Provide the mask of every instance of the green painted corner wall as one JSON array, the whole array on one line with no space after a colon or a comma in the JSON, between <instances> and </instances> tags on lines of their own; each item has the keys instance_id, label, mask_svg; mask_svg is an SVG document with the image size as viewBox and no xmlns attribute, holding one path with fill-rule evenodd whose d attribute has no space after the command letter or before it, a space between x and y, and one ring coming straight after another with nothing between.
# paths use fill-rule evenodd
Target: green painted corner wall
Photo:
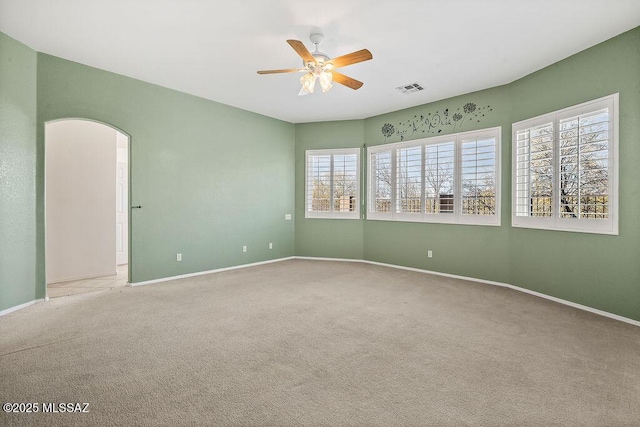
<instances>
[{"instance_id":1,"label":"green painted corner wall","mask_svg":"<svg viewBox=\"0 0 640 427\"><path fill-rule=\"evenodd\" d=\"M395 142L435 136L483 128L502 126L502 157L509 156L510 126L508 89L503 86L479 92L361 120L300 124L296 125L296 255L305 256L361 259L504 282L509 278L508 264L502 262L508 255L508 231L506 227L472 226L360 220L304 219L305 151L310 149L347 148L378 145ZM424 126L418 129L417 122L448 110L447 114L452 117L459 109L462 114L467 103L475 103L478 115L471 114L459 121L449 120L450 126L441 126L444 120L432 121L433 126ZM397 132L386 139L380 130L386 124L392 124ZM503 204L501 208L502 222L505 226L509 217L510 206ZM503 186L510 180L510 169L502 168ZM366 176L366 157L360 164ZM434 258L426 258L427 250L433 250ZM363 199L367 197L365 185Z\"/></svg>"},{"instance_id":2,"label":"green painted corner wall","mask_svg":"<svg viewBox=\"0 0 640 427\"><path fill-rule=\"evenodd\" d=\"M0 311L32 301L37 298L36 291L36 119L37 112L36 101L36 85L37 57L35 51L0 32Z\"/></svg>"},{"instance_id":3,"label":"green painted corner wall","mask_svg":"<svg viewBox=\"0 0 640 427\"><path fill-rule=\"evenodd\" d=\"M318 148L353 148L364 147L364 124L362 120L351 121L325 122L298 124L295 129L296 149L295 157L296 161L295 218L295 252L297 256L305 256L356 259L363 259L363 220L309 219L305 218L305 154L306 150Z\"/></svg>"},{"instance_id":4,"label":"green painted corner wall","mask_svg":"<svg viewBox=\"0 0 640 427\"><path fill-rule=\"evenodd\" d=\"M511 84L512 121L517 121L619 92L619 232L617 236L535 230L513 228L509 235L510 283L529 289L635 319L640 321L640 205L640 180L638 176L638 165L640 161L640 31L639 27L523 78Z\"/></svg>"},{"instance_id":5,"label":"green painted corner wall","mask_svg":"<svg viewBox=\"0 0 640 427\"><path fill-rule=\"evenodd\" d=\"M362 128L357 121L328 123L296 124L296 255L341 257L333 248L352 248L344 258L357 258L352 242L362 243L362 259L507 283L640 321L640 215L640 183L637 172L640 156L640 27L632 30L507 85L365 119ZM486 128L502 126L501 173L501 227L356 220L348 221L304 219L304 150L355 146L349 142L362 139L367 146ZM620 199L619 220L620 234L616 236L511 228L511 126L514 122L608 95L620 92L620 166L619 183ZM384 124L393 125L395 133L385 137L382 131ZM449 120L450 125L443 125L445 110L450 118L459 113L457 120ZM425 257L428 250L433 250L433 259Z\"/></svg>"},{"instance_id":6,"label":"green painted corner wall","mask_svg":"<svg viewBox=\"0 0 640 427\"><path fill-rule=\"evenodd\" d=\"M502 196L500 209L501 215L501 226L479 226L380 221L365 221L365 259L380 262L501 282L508 281L508 264L503 262L508 256L507 236L510 207ZM431 137L486 128L501 127L501 151L502 165L501 172L503 196L510 179L510 169L504 161L509 155L510 131L508 86L494 88L365 119L365 138L369 146ZM382 129L384 125L392 125L397 133L389 137L383 136ZM432 258L426 257L429 250L434 254Z\"/></svg>"},{"instance_id":7,"label":"green painted corner wall","mask_svg":"<svg viewBox=\"0 0 640 427\"><path fill-rule=\"evenodd\" d=\"M294 250L293 221L285 221L285 214L294 211L294 128L291 124L48 55L38 53L38 166L37 170L38 230L38 282L42 288L44 281L44 176L44 123L63 118L86 118L115 126L130 136L130 204L143 206L131 213L132 246L130 272L133 282L138 282L291 256ZM182 262L176 262L176 253L182 253ZM247 253L241 252L244 245L248 247Z\"/></svg>"}]
</instances>

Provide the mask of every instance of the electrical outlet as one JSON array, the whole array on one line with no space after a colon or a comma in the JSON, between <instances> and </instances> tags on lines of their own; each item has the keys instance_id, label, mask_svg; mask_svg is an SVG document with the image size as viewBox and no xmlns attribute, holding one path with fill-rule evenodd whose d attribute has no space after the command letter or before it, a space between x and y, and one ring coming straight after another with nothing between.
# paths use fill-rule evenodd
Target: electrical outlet
<instances>
[{"instance_id":1,"label":"electrical outlet","mask_svg":"<svg viewBox=\"0 0 640 427\"><path fill-rule=\"evenodd\" d=\"M269 249L273 249L273 243L269 243Z\"/></svg>"},{"instance_id":2,"label":"electrical outlet","mask_svg":"<svg viewBox=\"0 0 640 427\"><path fill-rule=\"evenodd\" d=\"M246 246L242 246L242 252L245 252L246 254L247 250L247 246L245 245Z\"/></svg>"},{"instance_id":3,"label":"electrical outlet","mask_svg":"<svg viewBox=\"0 0 640 427\"><path fill-rule=\"evenodd\" d=\"M181 260L182 262L182 255L181 253L177 253L176 257L176 261L180 262Z\"/></svg>"},{"instance_id":4,"label":"electrical outlet","mask_svg":"<svg viewBox=\"0 0 640 427\"><path fill-rule=\"evenodd\" d=\"M285 214L285 220L290 220L292 219L292 215L290 214Z\"/></svg>"},{"instance_id":5,"label":"electrical outlet","mask_svg":"<svg viewBox=\"0 0 640 427\"><path fill-rule=\"evenodd\" d=\"M429 250L427 254L428 258L432 258L433 256L433 254L431 250Z\"/></svg>"}]
</instances>

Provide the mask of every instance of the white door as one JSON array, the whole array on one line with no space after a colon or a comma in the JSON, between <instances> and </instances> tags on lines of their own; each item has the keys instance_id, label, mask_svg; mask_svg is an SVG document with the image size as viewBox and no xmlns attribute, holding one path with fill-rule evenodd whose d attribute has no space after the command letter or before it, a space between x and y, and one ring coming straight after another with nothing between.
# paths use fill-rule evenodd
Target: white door
<instances>
[{"instance_id":1,"label":"white door","mask_svg":"<svg viewBox=\"0 0 640 427\"><path fill-rule=\"evenodd\" d=\"M118 161L116 172L116 265L128 264L128 163ZM119 150L119 159L120 161L120 147Z\"/></svg>"}]
</instances>

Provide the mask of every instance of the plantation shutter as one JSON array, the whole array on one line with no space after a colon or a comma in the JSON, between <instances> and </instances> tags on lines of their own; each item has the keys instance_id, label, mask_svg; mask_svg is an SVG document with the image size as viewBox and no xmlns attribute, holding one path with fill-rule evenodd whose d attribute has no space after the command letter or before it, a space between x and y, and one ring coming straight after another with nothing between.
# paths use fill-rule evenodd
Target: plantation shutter
<instances>
[{"instance_id":1,"label":"plantation shutter","mask_svg":"<svg viewBox=\"0 0 640 427\"><path fill-rule=\"evenodd\" d=\"M495 138L473 140L463 140L461 144L461 169L462 191L462 215L496 215L496 142Z\"/></svg>"},{"instance_id":2,"label":"plantation shutter","mask_svg":"<svg viewBox=\"0 0 640 427\"><path fill-rule=\"evenodd\" d=\"M452 141L447 143L428 145L425 148L425 192L426 200L425 213L430 214L454 214L454 191L455 157L455 143Z\"/></svg>"},{"instance_id":3,"label":"plantation shutter","mask_svg":"<svg viewBox=\"0 0 640 427\"><path fill-rule=\"evenodd\" d=\"M360 169L359 165L360 153L360 148L352 148L348 149L306 150L306 159L305 202L306 207L305 218L343 218L355 219L359 218L360 188Z\"/></svg>"},{"instance_id":4,"label":"plantation shutter","mask_svg":"<svg viewBox=\"0 0 640 427\"><path fill-rule=\"evenodd\" d=\"M368 214L367 219L377 220L442 223L461 223L477 225L499 225L499 165L500 127L482 130L395 143L372 147L367 150L369 169ZM462 213L463 195L467 211Z\"/></svg>"},{"instance_id":5,"label":"plantation shutter","mask_svg":"<svg viewBox=\"0 0 640 427\"><path fill-rule=\"evenodd\" d=\"M586 115L560 120L559 125L560 158L559 183L560 201L559 205L561 218L576 218L607 219L609 211L609 117L608 110L604 109Z\"/></svg>"},{"instance_id":6,"label":"plantation shutter","mask_svg":"<svg viewBox=\"0 0 640 427\"><path fill-rule=\"evenodd\" d=\"M358 204L357 196L358 190L358 156L355 154L342 154L338 155L333 155L333 212L355 212Z\"/></svg>"},{"instance_id":7,"label":"plantation shutter","mask_svg":"<svg viewBox=\"0 0 640 427\"><path fill-rule=\"evenodd\" d=\"M516 169L516 216L548 217L552 216L553 196L553 123L546 123L541 125L516 131L517 156Z\"/></svg>"},{"instance_id":8,"label":"plantation shutter","mask_svg":"<svg viewBox=\"0 0 640 427\"><path fill-rule=\"evenodd\" d=\"M401 213L422 213L422 146L416 147L404 148L396 150L397 163L396 172L396 184L397 182L396 197L397 203L396 208L396 212Z\"/></svg>"},{"instance_id":9,"label":"plantation shutter","mask_svg":"<svg viewBox=\"0 0 640 427\"><path fill-rule=\"evenodd\" d=\"M308 164L307 189L307 211L316 212L329 212L331 208L331 155L309 155L307 159Z\"/></svg>"},{"instance_id":10,"label":"plantation shutter","mask_svg":"<svg viewBox=\"0 0 640 427\"><path fill-rule=\"evenodd\" d=\"M618 234L618 93L513 124L513 195L512 226L521 227L608 234Z\"/></svg>"},{"instance_id":11,"label":"plantation shutter","mask_svg":"<svg viewBox=\"0 0 640 427\"><path fill-rule=\"evenodd\" d=\"M392 155L391 151L381 151L383 152L371 153L370 158L370 174L371 186L369 200L370 198L370 212L391 213L392 187Z\"/></svg>"}]
</instances>

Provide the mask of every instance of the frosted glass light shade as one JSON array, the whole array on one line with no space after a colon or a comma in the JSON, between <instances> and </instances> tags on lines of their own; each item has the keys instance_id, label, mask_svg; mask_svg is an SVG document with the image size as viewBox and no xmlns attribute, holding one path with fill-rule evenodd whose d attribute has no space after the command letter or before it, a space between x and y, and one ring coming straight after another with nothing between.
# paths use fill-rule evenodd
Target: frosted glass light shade
<instances>
[{"instance_id":1,"label":"frosted glass light shade","mask_svg":"<svg viewBox=\"0 0 640 427\"><path fill-rule=\"evenodd\" d=\"M312 73L307 73L300 78L300 82L302 83L302 88L308 93L313 93L315 82L316 76Z\"/></svg>"},{"instance_id":2,"label":"frosted glass light shade","mask_svg":"<svg viewBox=\"0 0 640 427\"><path fill-rule=\"evenodd\" d=\"M320 73L319 78L321 87L323 92L327 92L332 86L332 73L330 72L324 71Z\"/></svg>"}]
</instances>

